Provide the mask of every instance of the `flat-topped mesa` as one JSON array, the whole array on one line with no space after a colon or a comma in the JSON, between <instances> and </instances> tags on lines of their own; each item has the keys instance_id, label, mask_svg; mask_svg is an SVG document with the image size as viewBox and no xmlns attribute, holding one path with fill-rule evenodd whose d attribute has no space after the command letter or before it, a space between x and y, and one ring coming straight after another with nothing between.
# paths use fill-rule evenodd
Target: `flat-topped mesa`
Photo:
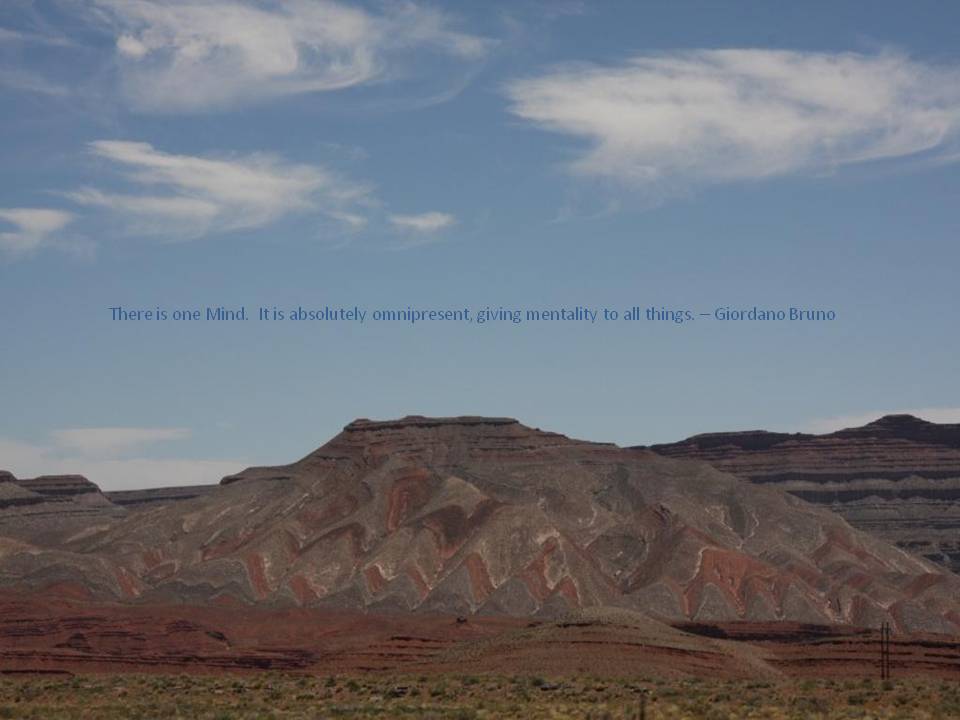
<instances>
[{"instance_id":1,"label":"flat-topped mesa","mask_svg":"<svg viewBox=\"0 0 960 720\"><path fill-rule=\"evenodd\" d=\"M67 475L47 475L29 479L20 479L16 482L22 487L36 493L49 497L69 497L91 493L100 493L99 487L82 475L75 474Z\"/></svg>"},{"instance_id":2,"label":"flat-topped mesa","mask_svg":"<svg viewBox=\"0 0 960 720\"><path fill-rule=\"evenodd\" d=\"M0 482L0 536L42 547L57 546L68 538L94 527L105 527L123 517L127 511L111 503L100 491L98 486L81 475L48 475L32 478L19 478L14 482Z\"/></svg>"},{"instance_id":3,"label":"flat-topped mesa","mask_svg":"<svg viewBox=\"0 0 960 720\"><path fill-rule=\"evenodd\" d=\"M680 455L679 445L692 446L699 451L733 447L751 451L764 450L789 441L805 442L825 438L864 439L901 439L960 448L960 424L941 424L930 422L909 414L889 414L860 427L847 428L819 436L807 433L787 433L756 430L704 433L692 436L681 442L651 446L652 450L665 454Z\"/></svg>"},{"instance_id":4,"label":"flat-topped mesa","mask_svg":"<svg viewBox=\"0 0 960 720\"><path fill-rule=\"evenodd\" d=\"M822 435L752 431L721 432L696 435L676 443L653 445L649 449L670 457L706 460L723 470L747 477L756 482L777 482L797 480L810 480L820 482L844 482L855 479L876 479L899 480L914 476L932 479L960 478L960 425L932 423L910 415L888 415L861 427L849 428Z\"/></svg>"},{"instance_id":5,"label":"flat-topped mesa","mask_svg":"<svg viewBox=\"0 0 960 720\"><path fill-rule=\"evenodd\" d=\"M564 435L529 427L512 418L467 416L449 417L407 416L401 419L385 421L357 420L347 425L342 432L328 443L296 464L311 466L323 460L360 459L366 463L379 462L388 458L411 458L439 465L454 464L466 458L495 459L499 456L533 453L551 448L601 446L601 444L571 439Z\"/></svg>"},{"instance_id":6,"label":"flat-topped mesa","mask_svg":"<svg viewBox=\"0 0 960 720\"><path fill-rule=\"evenodd\" d=\"M439 466L456 464L467 458L493 460L522 453L534 454L552 448L612 448L612 444L575 440L561 434L528 427L513 418L476 416L430 417L412 415L394 420L377 421L364 418L355 420L344 427L342 432L318 449L291 465L272 467L254 467L222 479L221 484L227 485L244 479L283 480L305 473L315 473L347 462L370 466L393 458L416 460Z\"/></svg>"},{"instance_id":7,"label":"flat-topped mesa","mask_svg":"<svg viewBox=\"0 0 960 720\"><path fill-rule=\"evenodd\" d=\"M0 534L39 546L43 553L0 553L0 585L45 592L66 582L80 583L90 597L142 604L249 604L270 607L295 605L388 612L564 617L583 608L620 608L674 620L833 623L875 627L885 620L906 631L960 632L960 578L849 527L838 517L773 489L756 487L701 463L679 462L653 454L575 440L504 418L408 418L383 422L355 421L315 453L287 466L248 469L214 491L185 502L165 502L140 512L113 506L105 512L48 519L61 509L94 509L82 500L52 503L34 514L37 526L24 528L25 510L17 508Z\"/></svg>"},{"instance_id":8,"label":"flat-topped mesa","mask_svg":"<svg viewBox=\"0 0 960 720\"><path fill-rule=\"evenodd\" d=\"M651 446L652 451L675 458L701 460L756 483L775 486L810 502L826 505L853 524L960 573L960 424L933 423L908 414L889 414L860 427L847 428L822 435L777 433L758 431L701 434L676 443Z\"/></svg>"},{"instance_id":9,"label":"flat-topped mesa","mask_svg":"<svg viewBox=\"0 0 960 720\"><path fill-rule=\"evenodd\" d=\"M875 438L900 439L946 446L960 449L960 424L945 424L930 422L908 414L891 414L882 417L861 427L843 429L832 434L832 436L847 438Z\"/></svg>"},{"instance_id":10,"label":"flat-topped mesa","mask_svg":"<svg viewBox=\"0 0 960 720\"><path fill-rule=\"evenodd\" d=\"M445 426L458 426L462 427L485 426L520 425L519 421L513 418L501 417L469 416L439 417L431 417L415 415L409 415L397 420L376 421L365 418L358 418L344 427L344 432L361 432L418 427L423 428L431 428Z\"/></svg>"},{"instance_id":11,"label":"flat-topped mesa","mask_svg":"<svg viewBox=\"0 0 960 720\"><path fill-rule=\"evenodd\" d=\"M761 430L750 430L746 431L716 432L697 434L683 441L682 445L695 447L699 452L718 448L735 447L745 450L757 450L766 449L788 440L814 436L797 433L793 434L773 432ZM679 443L652 445L650 449L663 454L681 455L681 452L670 452L671 449L681 444Z\"/></svg>"},{"instance_id":12,"label":"flat-topped mesa","mask_svg":"<svg viewBox=\"0 0 960 720\"><path fill-rule=\"evenodd\" d=\"M674 455L683 454L682 447L694 447L698 450L709 450L721 447L733 447L745 450L764 450L785 442L794 441L801 442L821 440L828 438L857 439L902 439L950 446L960 448L960 424L944 424L930 422L908 414L889 414L860 427L847 428L821 435L806 433L788 433L756 430L700 433L680 442L654 445L649 448L659 453Z\"/></svg>"}]
</instances>

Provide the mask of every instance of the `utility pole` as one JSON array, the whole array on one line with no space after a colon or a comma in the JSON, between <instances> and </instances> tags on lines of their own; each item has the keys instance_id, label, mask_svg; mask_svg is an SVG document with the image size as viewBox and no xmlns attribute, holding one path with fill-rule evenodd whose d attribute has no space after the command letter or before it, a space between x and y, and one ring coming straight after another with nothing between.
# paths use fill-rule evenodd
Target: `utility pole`
<instances>
[{"instance_id":1,"label":"utility pole","mask_svg":"<svg viewBox=\"0 0 960 720\"><path fill-rule=\"evenodd\" d=\"M647 720L647 698L649 693L649 689L644 688L641 692L640 699L639 716L639 720Z\"/></svg>"},{"instance_id":2,"label":"utility pole","mask_svg":"<svg viewBox=\"0 0 960 720\"><path fill-rule=\"evenodd\" d=\"M880 635L880 661L881 679L885 681L890 680L891 676L890 648L891 640L891 633L890 624L885 621L881 624Z\"/></svg>"}]
</instances>

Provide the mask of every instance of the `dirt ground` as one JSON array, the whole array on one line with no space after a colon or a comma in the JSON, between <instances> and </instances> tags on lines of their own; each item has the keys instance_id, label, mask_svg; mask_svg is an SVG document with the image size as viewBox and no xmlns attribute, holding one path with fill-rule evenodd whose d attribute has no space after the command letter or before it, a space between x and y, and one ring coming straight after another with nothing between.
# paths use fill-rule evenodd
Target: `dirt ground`
<instances>
[{"instance_id":1,"label":"dirt ground","mask_svg":"<svg viewBox=\"0 0 960 720\"><path fill-rule=\"evenodd\" d=\"M647 720L687 719L730 720L753 718L801 720L863 718L942 720L960 717L960 687L953 681L900 680L887 683L869 680L842 680L766 681L682 679L514 676L496 675L352 675L322 676L263 673L213 676L110 674L70 676L8 676L0 678L0 718L29 718L40 720L133 720L177 719L186 720L317 720L324 718L426 718L472 720L501 718L548 719L634 720L645 715Z\"/></svg>"},{"instance_id":2,"label":"dirt ground","mask_svg":"<svg viewBox=\"0 0 960 720\"><path fill-rule=\"evenodd\" d=\"M960 638L937 635L894 635L891 651L892 681L879 681L879 634L869 629L789 623L691 623L671 625L628 611L594 610L561 620L370 614L350 611L113 605L9 596L0 598L0 718L70 719L171 718L223 720L325 718L638 718L707 718L712 720L750 718L960 718Z\"/></svg>"}]
</instances>

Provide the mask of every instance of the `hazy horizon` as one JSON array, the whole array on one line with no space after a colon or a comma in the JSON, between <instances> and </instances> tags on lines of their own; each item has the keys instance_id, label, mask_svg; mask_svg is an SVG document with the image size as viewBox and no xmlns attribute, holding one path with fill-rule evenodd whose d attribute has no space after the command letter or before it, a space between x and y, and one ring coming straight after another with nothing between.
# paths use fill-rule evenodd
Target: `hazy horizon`
<instances>
[{"instance_id":1,"label":"hazy horizon","mask_svg":"<svg viewBox=\"0 0 960 720\"><path fill-rule=\"evenodd\" d=\"M335 433L293 457L267 462L253 462L246 464L212 461L184 466L183 482L171 482L164 484L148 484L140 477L126 475L137 461L128 459L117 461L118 465L105 465L102 459L78 460L78 467L83 467L86 463L95 470L93 474L66 467L72 460L54 460L52 465L57 471L32 470L28 472L12 472L18 479L61 474L81 474L105 491L151 489L169 487L216 484L224 477L253 466L285 465L296 461L316 450L336 435ZM928 422L951 424L960 422L960 416L954 411L930 408L892 413L867 413L863 415L820 419L799 430L752 427L748 428L715 428L712 432L729 432L752 430L815 434L824 434L843 429L862 426L889 414L909 414ZM131 429L78 428L66 431L59 431L62 443L65 432L73 439L66 444L103 446L124 434L131 435ZM619 442L614 444L621 447L654 445L660 442L676 442L696 434L656 441ZM561 433L573 438L600 442L614 442L600 437L578 437L549 426L543 426L538 429ZM138 429L140 433L169 434L171 429ZM392 418L352 418L379 421L397 420L405 415ZM24 467L40 467L50 459L34 459L38 464ZM145 476L155 477L155 469L150 467ZM98 479L97 470L102 471L105 479ZM220 476L215 474L220 467L225 468ZM522 424L533 427L519 418L514 418ZM14 471L12 468L0 467L0 470ZM151 438L149 442L159 442L159 438ZM171 464L170 469L175 473L177 467Z\"/></svg>"}]
</instances>

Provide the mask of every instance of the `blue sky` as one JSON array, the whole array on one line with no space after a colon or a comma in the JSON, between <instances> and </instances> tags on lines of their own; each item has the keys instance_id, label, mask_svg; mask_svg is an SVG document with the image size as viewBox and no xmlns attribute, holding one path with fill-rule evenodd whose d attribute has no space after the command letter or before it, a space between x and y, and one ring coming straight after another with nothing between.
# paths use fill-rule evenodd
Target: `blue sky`
<instances>
[{"instance_id":1,"label":"blue sky","mask_svg":"<svg viewBox=\"0 0 960 720\"><path fill-rule=\"evenodd\" d=\"M950 3L546 2L465 3L153 0L9 1L0 6L0 233L0 466L21 475L76 470L109 488L209 482L245 465L290 462L323 443L353 418L469 414L507 415L573 436L631 444L667 441L717 429L827 430L893 411L913 411L935 420L960 422L960 334L956 332L960 134L960 7ZM722 306L833 308L839 317L832 323L667 323L430 325L112 323L108 308L220 306L484 307L657 306L708 312Z\"/></svg>"}]
</instances>

